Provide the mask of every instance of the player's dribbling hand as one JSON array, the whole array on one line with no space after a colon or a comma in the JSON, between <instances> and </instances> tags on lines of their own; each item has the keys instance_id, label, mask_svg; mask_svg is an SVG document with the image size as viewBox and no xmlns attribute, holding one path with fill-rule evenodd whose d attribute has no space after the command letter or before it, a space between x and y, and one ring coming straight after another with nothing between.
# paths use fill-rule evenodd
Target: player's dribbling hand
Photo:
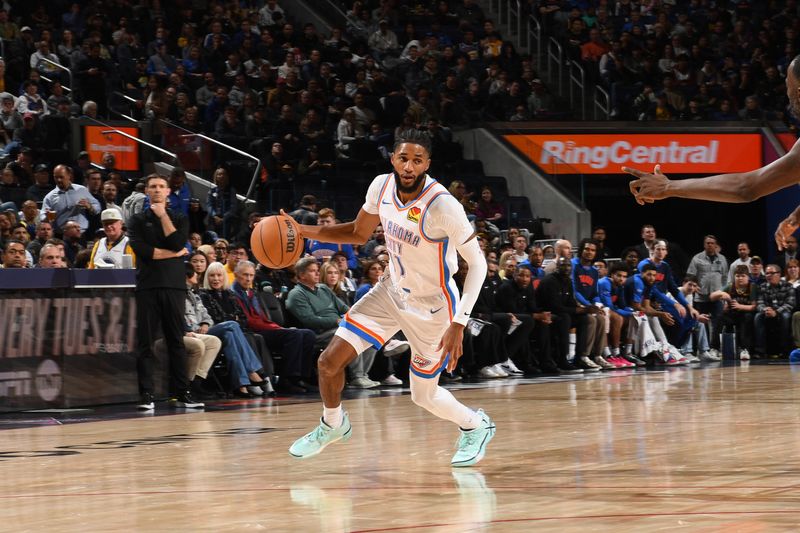
<instances>
[{"instance_id":1,"label":"player's dribbling hand","mask_svg":"<svg viewBox=\"0 0 800 533\"><path fill-rule=\"evenodd\" d=\"M446 357L449 352L450 358L446 370L452 373L456 368L458 359L461 358L463 346L463 334L464 326L456 323L451 323L443 335L437 350L442 353L442 357Z\"/></svg>"},{"instance_id":2,"label":"player's dribbling hand","mask_svg":"<svg viewBox=\"0 0 800 533\"><path fill-rule=\"evenodd\" d=\"M667 197L667 189L670 180L661 172L660 165L656 165L652 174L628 167L621 167L623 171L637 178L629 184L630 191L634 196L636 201L641 205L663 199Z\"/></svg>"},{"instance_id":3,"label":"player's dribbling hand","mask_svg":"<svg viewBox=\"0 0 800 533\"><path fill-rule=\"evenodd\" d=\"M797 207L789 216L780 223L775 233L775 239L778 251L784 251L786 244L786 239L794 233L800 226L800 213L798 213L800 206Z\"/></svg>"}]
</instances>

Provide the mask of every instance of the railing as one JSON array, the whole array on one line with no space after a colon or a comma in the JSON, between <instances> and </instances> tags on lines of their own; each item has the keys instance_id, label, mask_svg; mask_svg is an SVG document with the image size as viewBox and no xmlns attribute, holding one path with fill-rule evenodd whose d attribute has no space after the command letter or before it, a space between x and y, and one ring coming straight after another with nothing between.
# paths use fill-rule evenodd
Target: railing
<instances>
[{"instance_id":1,"label":"railing","mask_svg":"<svg viewBox=\"0 0 800 533\"><path fill-rule=\"evenodd\" d=\"M194 137L202 139L232 151L240 155L256 162L256 166L253 177L249 186L245 199L249 200L255 188L261 169L261 161L257 158L243 151L200 133L190 133L179 136L183 138Z\"/></svg>"},{"instance_id":2,"label":"railing","mask_svg":"<svg viewBox=\"0 0 800 533\"><path fill-rule=\"evenodd\" d=\"M128 102L128 106L137 104L137 100L119 91L113 91L109 96L107 102L107 106L110 111L119 116L133 122L138 122L138 120L132 116L124 113L116 109L112 100L112 98L116 97ZM128 111L130 114L130 109Z\"/></svg>"},{"instance_id":3,"label":"railing","mask_svg":"<svg viewBox=\"0 0 800 533\"><path fill-rule=\"evenodd\" d=\"M575 99L574 95L576 91L578 92L580 109L580 116L582 120L586 120L586 76L584 68L576 61L572 60L569 65L569 78L570 82L569 91L570 106L574 112L575 106Z\"/></svg>"},{"instance_id":4,"label":"railing","mask_svg":"<svg viewBox=\"0 0 800 533\"><path fill-rule=\"evenodd\" d=\"M600 86L596 86L594 94L594 108L593 110L594 120L609 120L611 112L611 101L608 92ZM605 116L598 118L598 110ZM603 97L603 101L600 101L599 97Z\"/></svg>"},{"instance_id":5,"label":"railing","mask_svg":"<svg viewBox=\"0 0 800 533\"><path fill-rule=\"evenodd\" d=\"M168 155L176 161L178 160L177 155L167 150L153 144L145 141L134 136L124 132L116 129L110 129L108 130L103 130L101 133L105 135L112 134L117 134L134 141L147 147L164 154Z\"/></svg>"},{"instance_id":6,"label":"railing","mask_svg":"<svg viewBox=\"0 0 800 533\"><path fill-rule=\"evenodd\" d=\"M560 43L555 38L551 37L549 40L547 52L547 63L548 81L551 85L557 82L558 88L558 94L563 96L563 83L564 79L563 74L563 49Z\"/></svg>"},{"instance_id":7,"label":"railing","mask_svg":"<svg viewBox=\"0 0 800 533\"><path fill-rule=\"evenodd\" d=\"M44 63L50 65L55 68L66 72L69 78L69 85L62 82L61 84L64 89L69 92L72 92L72 86L73 82L71 69L68 68L60 64L50 60L46 58L40 58L36 65L36 69L39 70L40 65ZM42 78L51 83L54 81L40 74Z\"/></svg>"}]
</instances>

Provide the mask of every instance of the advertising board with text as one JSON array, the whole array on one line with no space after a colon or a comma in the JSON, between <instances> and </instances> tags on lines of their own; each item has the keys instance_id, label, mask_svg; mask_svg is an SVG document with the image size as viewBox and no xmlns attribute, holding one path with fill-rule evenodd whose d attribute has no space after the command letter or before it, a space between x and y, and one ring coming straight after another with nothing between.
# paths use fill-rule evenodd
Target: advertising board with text
<instances>
[{"instance_id":1,"label":"advertising board with text","mask_svg":"<svg viewBox=\"0 0 800 533\"><path fill-rule=\"evenodd\" d=\"M114 133L103 133L111 128L104 126L86 125L84 129L85 146L92 163L101 164L103 152L111 152L115 157L116 161L115 168L121 171L139 171L139 145L135 141ZM128 127L114 127L116 129L135 137L139 138L139 129Z\"/></svg>"},{"instance_id":2,"label":"advertising board with text","mask_svg":"<svg viewBox=\"0 0 800 533\"><path fill-rule=\"evenodd\" d=\"M627 166L651 171L655 164L661 164L663 172L674 174L708 174L749 171L762 166L762 143L760 134L737 134L512 134L504 136L506 140L527 156L539 167L551 174L611 174L622 173L621 166Z\"/></svg>"}]
</instances>

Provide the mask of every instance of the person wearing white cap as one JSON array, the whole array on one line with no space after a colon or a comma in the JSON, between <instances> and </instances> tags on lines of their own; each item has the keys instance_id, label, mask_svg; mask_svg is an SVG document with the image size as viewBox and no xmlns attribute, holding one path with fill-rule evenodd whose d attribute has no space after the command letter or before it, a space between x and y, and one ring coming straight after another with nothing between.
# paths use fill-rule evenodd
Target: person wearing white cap
<instances>
[{"instance_id":1,"label":"person wearing white cap","mask_svg":"<svg viewBox=\"0 0 800 533\"><path fill-rule=\"evenodd\" d=\"M106 236L96 241L92 250L89 262L89 269L106 268L135 268L135 254L129 243L129 238L125 233L122 222L123 218L121 212L114 208L109 208L102 211L101 216L101 222ZM131 258L131 262L127 265L123 258L128 254Z\"/></svg>"}]
</instances>

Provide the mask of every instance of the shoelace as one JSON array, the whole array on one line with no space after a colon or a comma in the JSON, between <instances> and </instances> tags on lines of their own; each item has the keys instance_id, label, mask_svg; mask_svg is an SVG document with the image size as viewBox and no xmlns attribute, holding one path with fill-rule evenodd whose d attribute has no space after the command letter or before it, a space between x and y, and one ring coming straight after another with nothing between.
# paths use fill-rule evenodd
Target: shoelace
<instances>
[{"instance_id":1,"label":"shoelace","mask_svg":"<svg viewBox=\"0 0 800 533\"><path fill-rule=\"evenodd\" d=\"M309 441L321 441L324 436L326 432L325 428L320 423L315 429L305 437Z\"/></svg>"}]
</instances>

